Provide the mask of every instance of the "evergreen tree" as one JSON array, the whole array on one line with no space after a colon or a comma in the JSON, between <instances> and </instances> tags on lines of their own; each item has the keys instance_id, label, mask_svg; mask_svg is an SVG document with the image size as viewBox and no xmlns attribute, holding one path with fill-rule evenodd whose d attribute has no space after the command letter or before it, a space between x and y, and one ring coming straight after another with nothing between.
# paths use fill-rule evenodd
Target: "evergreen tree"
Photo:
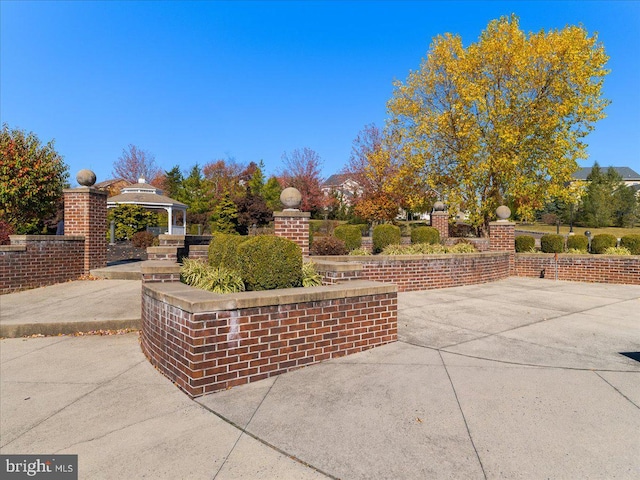
<instances>
[{"instance_id":1,"label":"evergreen tree","mask_svg":"<svg viewBox=\"0 0 640 480\"><path fill-rule=\"evenodd\" d=\"M184 185L183 187L184 178L179 165L175 165L171 170L165 172L162 188L166 196L179 201L184 201Z\"/></svg>"},{"instance_id":2,"label":"evergreen tree","mask_svg":"<svg viewBox=\"0 0 640 480\"><path fill-rule=\"evenodd\" d=\"M267 181L263 188L263 197L265 201L267 206L271 212L277 211L281 211L283 207L280 198L282 188L278 180L275 176L271 176Z\"/></svg>"},{"instance_id":3,"label":"evergreen tree","mask_svg":"<svg viewBox=\"0 0 640 480\"><path fill-rule=\"evenodd\" d=\"M230 199L228 195L225 195L217 204L214 208L211 217L211 228L212 232L229 233L236 233L238 214L238 210L236 204Z\"/></svg>"}]
</instances>

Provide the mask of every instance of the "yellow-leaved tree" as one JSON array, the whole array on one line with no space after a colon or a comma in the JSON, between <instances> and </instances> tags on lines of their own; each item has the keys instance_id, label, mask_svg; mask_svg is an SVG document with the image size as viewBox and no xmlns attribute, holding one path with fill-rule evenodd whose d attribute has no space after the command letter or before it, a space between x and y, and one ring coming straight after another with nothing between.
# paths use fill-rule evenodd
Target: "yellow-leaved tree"
<instances>
[{"instance_id":1,"label":"yellow-leaved tree","mask_svg":"<svg viewBox=\"0 0 640 480\"><path fill-rule=\"evenodd\" d=\"M390 118L386 129L394 133L404 171L424 176L430 186L443 194L451 208L468 212L470 220L475 226L482 226L492 219L497 206L506 203L522 218L528 218L551 197L563 198L569 193L564 187L578 167L576 160L586 158L584 137L592 130L595 122L603 118L608 101L602 97L603 79L608 72L604 67L608 58L601 43L579 26L568 26L563 29L525 34L519 27L518 17L513 15L492 21L476 42L465 48L459 36L448 34L436 37L419 69L410 73L405 83L396 82L393 95L388 104Z\"/></svg>"}]
</instances>

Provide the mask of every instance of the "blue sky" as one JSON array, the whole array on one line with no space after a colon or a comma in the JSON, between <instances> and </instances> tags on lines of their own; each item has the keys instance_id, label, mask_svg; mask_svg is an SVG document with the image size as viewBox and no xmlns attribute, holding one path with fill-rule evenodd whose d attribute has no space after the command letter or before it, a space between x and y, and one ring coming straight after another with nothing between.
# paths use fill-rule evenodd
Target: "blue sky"
<instances>
[{"instance_id":1,"label":"blue sky","mask_svg":"<svg viewBox=\"0 0 640 480\"><path fill-rule=\"evenodd\" d=\"M596 160L602 165L628 166L640 173L640 1L518 1L413 1L237 2L105 1L1 1L0 6L0 121L36 133L42 141L52 140L70 168L72 184L79 169L93 168L100 182L111 177L113 163L129 143L154 153L158 165L166 171L178 163L185 170L196 164L231 157L242 163L264 160L268 174L280 172L282 154L304 146L314 149L323 160L323 176L338 172L348 160L355 135L369 122L383 126L394 79L405 80L410 70L417 69L433 37L446 32L459 33L466 45L476 40L489 21L515 12L524 31L547 30L580 23L591 33L597 32L610 57L604 95L612 101L607 114L588 138L590 159L582 164L589 167Z\"/></svg>"}]
</instances>

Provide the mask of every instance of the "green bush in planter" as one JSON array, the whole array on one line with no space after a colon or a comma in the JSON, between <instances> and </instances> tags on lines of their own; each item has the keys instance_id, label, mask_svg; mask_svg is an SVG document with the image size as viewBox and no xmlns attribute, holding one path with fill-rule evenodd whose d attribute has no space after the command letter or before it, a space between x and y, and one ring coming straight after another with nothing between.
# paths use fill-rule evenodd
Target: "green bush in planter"
<instances>
[{"instance_id":1,"label":"green bush in planter","mask_svg":"<svg viewBox=\"0 0 640 480\"><path fill-rule=\"evenodd\" d=\"M214 267L225 267L234 270L239 270L238 259L238 249L239 245L248 240L249 236L242 236L233 234L217 233L212 236L208 251L209 264Z\"/></svg>"},{"instance_id":2,"label":"green bush in planter","mask_svg":"<svg viewBox=\"0 0 640 480\"><path fill-rule=\"evenodd\" d=\"M432 227L424 226L420 226L412 228L411 233L411 244L423 243L432 244L436 244L440 242L440 236L439 232L436 228Z\"/></svg>"},{"instance_id":3,"label":"green bush in planter","mask_svg":"<svg viewBox=\"0 0 640 480\"><path fill-rule=\"evenodd\" d=\"M607 248L613 247L617 247L617 239L614 235L608 234L597 234L592 238L591 243L591 252L597 254L603 254Z\"/></svg>"},{"instance_id":4,"label":"green bush in planter","mask_svg":"<svg viewBox=\"0 0 640 480\"><path fill-rule=\"evenodd\" d=\"M541 237L541 251L544 253L562 253L564 250L564 243L565 239L562 235L554 234L546 234Z\"/></svg>"},{"instance_id":5,"label":"green bush in planter","mask_svg":"<svg viewBox=\"0 0 640 480\"><path fill-rule=\"evenodd\" d=\"M241 274L247 290L266 290L284 288L297 287L302 285L302 250L297 244L290 240L272 235L263 235L250 238L238 246L238 270Z\"/></svg>"},{"instance_id":6,"label":"green bush in planter","mask_svg":"<svg viewBox=\"0 0 640 480\"><path fill-rule=\"evenodd\" d=\"M515 237L515 249L517 253L529 252L535 248L535 241L534 237L527 235L523 235Z\"/></svg>"},{"instance_id":7,"label":"green bush in planter","mask_svg":"<svg viewBox=\"0 0 640 480\"><path fill-rule=\"evenodd\" d=\"M362 239L362 235L360 226L356 225L349 225L345 224L337 226L334 230L334 236L339 239L343 240L348 251L350 251L361 247Z\"/></svg>"},{"instance_id":8,"label":"green bush in planter","mask_svg":"<svg viewBox=\"0 0 640 480\"><path fill-rule=\"evenodd\" d=\"M581 251L585 253L588 251L588 237L581 235L573 235L566 238L567 250L576 250Z\"/></svg>"},{"instance_id":9,"label":"green bush in planter","mask_svg":"<svg viewBox=\"0 0 640 480\"><path fill-rule=\"evenodd\" d=\"M631 253L631 255L640 255L640 234L630 234L622 237L620 242L620 246L628 249Z\"/></svg>"},{"instance_id":10,"label":"green bush in planter","mask_svg":"<svg viewBox=\"0 0 640 480\"><path fill-rule=\"evenodd\" d=\"M376 226L373 230L373 247L374 253L379 253L388 245L397 244L401 244L401 231L399 227L389 224L382 224Z\"/></svg>"}]
</instances>

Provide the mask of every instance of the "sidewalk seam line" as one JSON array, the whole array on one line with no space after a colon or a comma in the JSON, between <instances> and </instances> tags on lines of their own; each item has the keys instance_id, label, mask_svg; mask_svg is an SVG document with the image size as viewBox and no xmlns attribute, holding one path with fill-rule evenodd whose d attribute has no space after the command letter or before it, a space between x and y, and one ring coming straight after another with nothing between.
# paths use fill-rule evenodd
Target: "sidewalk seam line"
<instances>
[{"instance_id":1,"label":"sidewalk seam line","mask_svg":"<svg viewBox=\"0 0 640 480\"><path fill-rule=\"evenodd\" d=\"M623 393L616 387L598 373L598 371L594 371L595 374L611 387L619 394L623 397L634 406L640 410L640 406L638 405ZM636 372L632 372L630 373L634 373Z\"/></svg>"}]
</instances>

